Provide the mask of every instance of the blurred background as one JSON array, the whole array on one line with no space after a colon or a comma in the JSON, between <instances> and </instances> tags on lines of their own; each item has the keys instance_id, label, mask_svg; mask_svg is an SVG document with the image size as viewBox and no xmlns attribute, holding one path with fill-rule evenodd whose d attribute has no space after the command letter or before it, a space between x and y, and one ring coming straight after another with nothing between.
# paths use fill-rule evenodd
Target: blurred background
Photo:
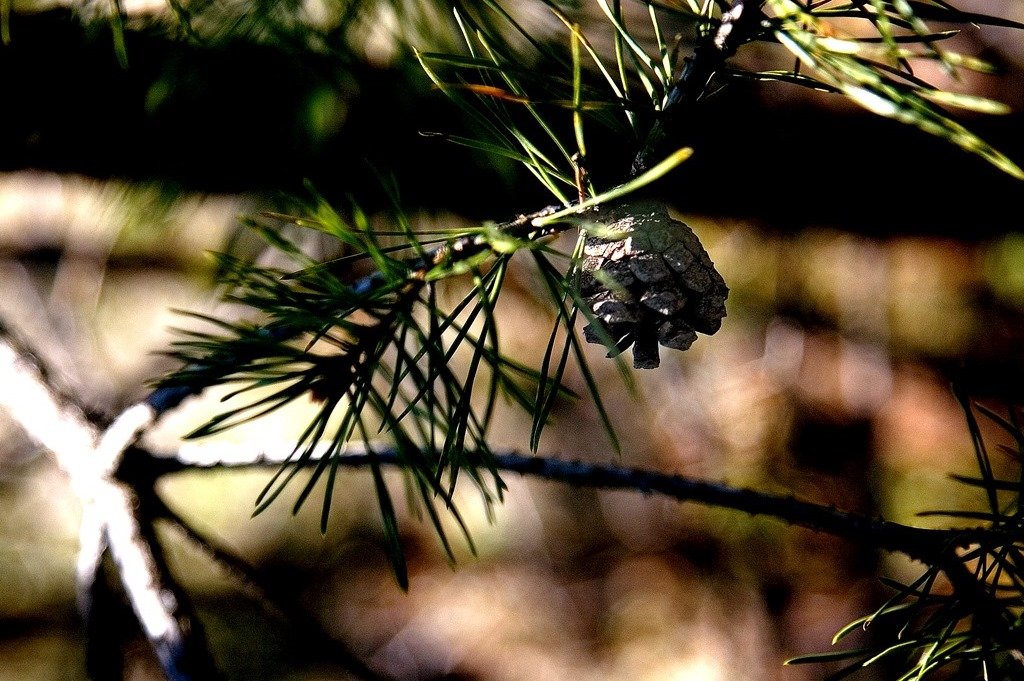
<instances>
[{"instance_id":1,"label":"blurred background","mask_svg":"<svg viewBox=\"0 0 1024 681\"><path fill-rule=\"evenodd\" d=\"M632 395L596 346L591 360L624 446L615 456L587 400L561 404L540 448L540 454L646 468L765 490L914 524L943 523L919 511L974 508L979 500L948 476L972 473L975 456L951 380L994 409L1021 397L1024 296L1024 239L1018 215L1021 184L953 146L829 97L787 86L738 84L721 91L702 109L698 152L663 190L674 212L697 233L731 289L724 328L684 353L663 352L661 369L638 374ZM160 354L189 321L174 310L217 313L210 251L255 249L238 230L238 216L294 207L307 181L332 200L354 195L370 214L386 206L376 172L392 173L413 223L426 227L504 218L551 203L541 187L518 168L420 134L465 124L423 76L408 47L450 51L447 14L425 1L123 2L123 34L112 28L109 4L15 0L5 3L0 75L0 316L29 340L76 395L108 415L146 394L146 382L175 366ZM166 501L200 530L242 555L376 670L399 679L579 679L810 680L835 670L827 666L783 667L788 657L828 649L835 630L878 605L885 594L877 575L913 580L917 568L909 562L775 521L623 492L598 492L508 475L506 500L490 519L471 488L461 502L477 551L457 545L458 563L450 565L431 528L408 513L402 520L412 580L407 594L398 589L386 560L371 479L359 470L340 475L328 534L320 535L318 502L292 517L287 501L252 519L253 502L273 471L181 473L161 483ZM0 412L0 680L83 679L85 643L73 602L79 507L56 463ZM196 603L218 661L231 679L350 679L329 653L253 598L178 532L165 532L169 561ZM1000 66L997 76L973 76L955 86L1023 108L1024 40L1009 29L972 29L959 38L962 50ZM528 362L541 357L552 320L525 266L501 298L508 350ZM1021 113L996 118L966 117L965 124L1020 164L1024 161ZM287 440L302 424L302 406L226 434L235 443ZM168 443L210 414L211 400L195 400L165 420L154 439ZM142 637L123 631L127 679L161 678ZM530 417L509 410L495 431L495 444L524 452ZM556 20L524 9L520 18L540 39L565 40ZM970 0L956 6L1023 20L1024 4ZM613 160L625 141L601 140ZM897 186L887 176L894 164L905 169ZM981 422L993 447L1001 435ZM862 678L888 679L883 666ZM643 6L623 3L642 20Z\"/></svg>"}]
</instances>

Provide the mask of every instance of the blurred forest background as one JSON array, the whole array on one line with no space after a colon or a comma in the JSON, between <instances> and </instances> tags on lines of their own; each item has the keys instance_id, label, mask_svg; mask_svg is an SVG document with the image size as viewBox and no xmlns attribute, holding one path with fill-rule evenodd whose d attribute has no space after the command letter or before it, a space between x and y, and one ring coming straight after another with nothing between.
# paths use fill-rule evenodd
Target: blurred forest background
<instances>
[{"instance_id":1,"label":"blurred forest background","mask_svg":"<svg viewBox=\"0 0 1024 681\"><path fill-rule=\"evenodd\" d=\"M106 3L3 0L4 30L0 59L0 315L27 337L85 401L107 414L145 395L145 382L174 367L158 355L188 322L175 309L215 312L211 250L253 251L236 218L264 210L294 209L312 185L331 200L354 195L370 214L386 203L376 174L392 175L417 227L503 218L551 203L538 184L515 167L419 133L455 129L459 115L425 78L409 48L448 48L448 16L427 0L199 2L123 0L123 52ZM914 514L940 508L971 508L976 501L948 476L974 467L970 437L949 385L959 378L973 397L996 408L1021 396L1024 374L1024 234L1020 230L1021 183L941 140L793 86L737 83L700 109L698 154L674 175L666 200L700 237L732 291L724 327L638 378L631 397L597 345L592 359L624 444L621 459L613 456L590 403L563 404L540 447L540 454L642 467L772 491L913 524L942 522ZM412 578L408 594L396 587L382 545L371 477L357 470L341 474L328 534L319 534L316 503L292 519L287 501L251 520L253 501L272 471L192 473L164 481L165 498L173 508L249 560L375 669L400 679L588 679L801 680L822 678L829 666L782 667L783 659L828 648L834 631L880 602L879 573L913 578L913 564L771 520L622 492L594 492L507 475L510 492L492 522L470 493L463 507L479 550L450 567L431 529L412 517L402 519ZM84 642L73 599L78 508L57 465L0 412L0 681L84 678ZM218 660L232 679L350 679L328 652L248 595L181 536L168 532L172 567L195 598ZM965 125L1019 163L1024 161L1024 39L1010 29L969 29L958 40L1002 69L997 76L973 76L956 87L1007 102L1016 113L996 118L966 117ZM550 326L526 275L503 303L509 348L528 359L541 356ZM226 435L237 443L287 440L303 423L290 410ZM130 679L161 678L143 639L124 631ZM170 441L208 413L199 399L166 420L160 432ZM1024 20L1024 3L960 0L958 8ZM498 431L498 445L524 450L528 418L511 414ZM541 11L524 17L539 39L565 40L555 19ZM894 187L885 172L895 164L909 170ZM613 151L624 140L590 140ZM884 666L863 678L886 678Z\"/></svg>"}]
</instances>

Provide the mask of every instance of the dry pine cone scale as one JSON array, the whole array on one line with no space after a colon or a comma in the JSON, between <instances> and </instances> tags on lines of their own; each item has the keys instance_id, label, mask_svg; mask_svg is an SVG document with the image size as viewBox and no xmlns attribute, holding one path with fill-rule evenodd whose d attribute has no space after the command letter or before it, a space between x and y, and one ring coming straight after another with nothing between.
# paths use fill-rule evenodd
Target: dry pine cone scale
<instances>
[{"instance_id":1,"label":"dry pine cone scale","mask_svg":"<svg viewBox=\"0 0 1024 681\"><path fill-rule=\"evenodd\" d=\"M586 340L593 343L611 342L610 357L632 346L635 368L656 368L660 365L659 345L678 350L687 350L697 337L697 332L710 335L718 330L726 313L725 305L728 289L703 246L687 225L671 218L665 205L656 201L638 201L594 210L587 216L593 223L602 225L602 233L608 237L589 236L585 244L580 293L601 325L601 331L590 325L583 329Z\"/></svg>"}]
</instances>

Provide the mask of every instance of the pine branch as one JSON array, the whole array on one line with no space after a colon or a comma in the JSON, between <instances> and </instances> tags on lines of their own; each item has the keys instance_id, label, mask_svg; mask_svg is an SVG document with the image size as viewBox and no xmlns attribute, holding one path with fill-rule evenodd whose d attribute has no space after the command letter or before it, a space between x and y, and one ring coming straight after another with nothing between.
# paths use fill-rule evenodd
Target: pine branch
<instances>
[{"instance_id":1,"label":"pine branch","mask_svg":"<svg viewBox=\"0 0 1024 681\"><path fill-rule=\"evenodd\" d=\"M659 345L685 350L699 332L715 333L724 315L728 289L698 241L681 222L662 246L636 249L638 216L623 215L622 246L605 242L590 229L584 209L621 197L634 182L653 174L673 157L649 168L672 138L687 130L691 112L738 49L759 39L773 39L821 71L819 81L863 103L865 87L850 83L868 77L872 97L892 102L896 117L970 147L975 139L930 105L924 82L905 74L898 39L928 46L930 59L942 56L929 32L904 3L873 3L868 15L897 64L877 63L836 47L823 5L802 6L789 0L708 4L697 19L699 41L675 82L671 78L673 66L652 8L659 58L650 56L625 26L620 8L599 3L615 32L621 84L615 82L576 24L551 4L549 9L571 30L572 62L530 40L541 61L557 71L522 69L519 57L503 35L474 12L455 11L469 56L417 53L422 68L442 91L473 114L494 139L476 146L519 160L567 206L560 211L550 208L466 235L426 252L406 223L401 224L418 259L394 260L356 207L351 228L336 215L325 223L296 217L293 223L330 233L374 262L378 272L348 285L322 264L309 262L303 270L289 274L232 262L227 300L248 305L271 319L260 326L206 318L228 333L219 335L196 333L173 353L185 366L162 380L146 402L159 415L207 387L233 382L244 384L234 395L264 386L273 393L218 415L190 436L207 435L265 414L306 394L325 404L300 440L295 459L306 460L321 437L329 438L336 452L367 429L363 411L394 436L397 447L415 457L405 462L426 486L423 493L450 494L440 486L440 470L449 469L452 485L462 469L449 464L457 459L472 476L489 464L485 434L490 413L481 421L471 406L472 385L481 365L501 376L505 360L498 351L491 307L502 285L497 279L485 284L479 268L491 256L538 248L537 242L575 223L583 229L566 271L558 271L540 255L536 260L558 315L558 331L568 337L559 354L551 340L539 374L525 374L541 383L532 406L528 398L517 400L536 414L530 442L533 448L549 412L548 370L559 380L569 357L574 354L603 417L599 394L589 375L574 325L580 313L587 318L586 340L604 344L612 357L631 347L636 368L657 367ZM635 180L596 196L583 166L584 111L616 111L631 119L633 106L651 110L658 116L629 172ZM428 282L472 272L478 303L464 324L437 309ZM575 156L542 105L570 101L559 94L571 90L571 120L578 152ZM449 368L451 358L480 318L487 318L479 337L471 337L473 358L464 380ZM599 88L583 83L581 63L585 50L605 77ZM486 5L508 30L529 36L497 2ZM266 228L263 236L288 255L303 260L300 249ZM290 478L284 477L261 495L261 508L275 498ZM629 98L630 78L641 80L649 102ZM333 468L321 461L300 498L301 504L321 475ZM574 176L579 203L566 200L559 183L571 183ZM446 329L458 332L451 348L435 349ZM386 527L394 526L390 499L380 498ZM327 430L334 410L342 414L344 428ZM419 327L412 310L426 311L430 328ZM456 70L454 79L442 80L435 65ZM912 28L912 36L895 36L891 24ZM424 439L433 443L439 432L444 444L426 453ZM334 355L310 351L322 339ZM976 145L975 151L997 162L995 152ZM492 396L505 376L491 380ZM432 398L437 385L443 387L440 401ZM294 342L301 338L309 344L301 351ZM467 451L484 457L466 461ZM654 221L663 227L668 213Z\"/></svg>"},{"instance_id":2,"label":"pine branch","mask_svg":"<svg viewBox=\"0 0 1024 681\"><path fill-rule=\"evenodd\" d=\"M474 232L451 240L431 248L423 255L406 261L405 266L408 271L406 279L411 282L423 282L431 278L432 272L444 269L453 269L485 252L493 249L493 242L484 234ZM558 211L557 207L550 206L496 225L495 232L504 234L513 239L538 240L555 234L565 227L557 224L538 224L538 220L554 215ZM172 382L165 381L150 393L143 402L155 411L155 419L178 407L185 399L199 394L210 385L200 381L181 380ZM365 296L378 290L388 283L388 275L384 270L378 269L350 285L351 293L356 296ZM303 330L287 322L277 322L261 328L259 333L272 343L284 343L301 334ZM302 223L307 221L269 212L269 217ZM202 371L202 365L182 368L178 373ZM324 319L328 318L340 310L323 310Z\"/></svg>"},{"instance_id":3,"label":"pine branch","mask_svg":"<svg viewBox=\"0 0 1024 681\"><path fill-rule=\"evenodd\" d=\"M669 92L665 103L649 133L630 170L630 175L635 176L647 170L656 159L664 155L666 142L679 136L686 126L687 118L693 105L706 95L714 78L725 66L727 60L734 55L739 47L751 41L759 29L763 14L758 6L745 0L734 0L723 12L720 22L716 30L707 32L698 42L691 56L685 58L679 78Z\"/></svg>"},{"instance_id":4,"label":"pine branch","mask_svg":"<svg viewBox=\"0 0 1024 681\"><path fill-rule=\"evenodd\" d=\"M677 500L771 517L791 525L803 527L888 551L902 553L917 560L930 561L949 546L963 546L978 540L973 530L936 530L909 526L780 495L643 469L565 460L546 456L526 456L514 451L494 452L493 463L498 470L535 478L561 482L580 488L628 490L645 495L655 494ZM176 451L155 453L147 466L158 476L193 470L216 469L246 469L274 467L287 463L292 447L284 444L278 449L265 447L258 449L246 444L184 445ZM366 468L373 462L398 467L403 465L402 457L397 450L386 445L375 445L372 452L359 451L360 446L352 443L345 454L334 454L333 462L345 468ZM323 457L332 455L328 447L320 447L303 466L314 466Z\"/></svg>"},{"instance_id":5,"label":"pine branch","mask_svg":"<svg viewBox=\"0 0 1024 681\"><path fill-rule=\"evenodd\" d=\"M984 573L972 572L965 563L979 545L995 555L999 546L1011 546L1020 539L1015 526L936 530L912 527L783 496L640 469L568 461L503 452L493 454L494 469L550 480L556 480L579 488L622 489L772 517L789 524L824 532L885 551L902 553L948 575L956 598L973 614L974 627L981 627L1002 649L1020 657L1022 633L1012 609L1014 603L1000 599L991 588ZM171 455L156 458L141 450L132 450L132 468L152 481L161 475L197 468L278 465L290 457L283 451L268 451L254 455L209 446L202 448L185 447ZM318 465L329 455L334 465L348 467L404 466L410 452L376 446L372 452L340 455L328 447L313 451L305 464ZM124 451L138 433L140 418L127 418L140 412L130 410L105 433L96 451ZM106 489L101 495L112 507L143 509L143 517L172 516L155 496L143 504L130 493ZM159 636L153 644L166 667L181 663L174 656L177 641ZM143 544L138 535L106 528L105 540L116 546ZM128 589L144 580L131 579L133 552L128 559L115 555ZM162 572L158 553L151 552L150 561L135 565L143 575ZM237 573L245 568L201 539L201 545L214 552ZM7 383L25 394L33 385L9 374ZM5 334L4 349L15 348L30 359L32 354ZM148 591L140 597L130 593L138 611L149 595ZM165 617L147 620L142 613L137 614L144 624L166 620L166 612L160 613ZM7 399L5 404L18 418L24 417ZM149 590L168 595L168 588L157 586ZM171 616L181 619L184 615L171 609ZM148 483L139 489L153 491ZM146 527L136 519L134 527Z\"/></svg>"},{"instance_id":6,"label":"pine branch","mask_svg":"<svg viewBox=\"0 0 1024 681\"><path fill-rule=\"evenodd\" d=\"M141 496L129 484L105 480L100 483L95 506L104 519L105 533L108 547L136 616L166 675L172 681L222 678L206 643L201 622L196 616L186 592L174 578L166 563L162 548L158 542L146 504L140 502Z\"/></svg>"},{"instance_id":7,"label":"pine branch","mask_svg":"<svg viewBox=\"0 0 1024 681\"><path fill-rule=\"evenodd\" d=\"M829 534L876 550L902 554L948 576L956 597L1003 650L1015 652L1014 659L1024 659L1024 631L1018 625L1013 602L1000 599L983 577L967 568L964 553L973 547L984 546L994 553L998 547L1014 546L1022 538L1018 529L993 526L941 529L916 527L776 494L642 469L563 460L545 456L525 456L513 451L493 452L493 465L497 470L545 480L562 482L574 488L626 490L645 495L658 495L680 501L733 510L755 516L770 517L787 524ZM248 445L184 446L174 453L161 453L146 465L158 476L199 469L247 469L279 466L288 460L290 448L256 450ZM353 446L344 454L333 454L332 465L356 469L382 465L403 467L403 454L381 445L368 454ZM304 466L312 466L330 451L322 447Z\"/></svg>"}]
</instances>

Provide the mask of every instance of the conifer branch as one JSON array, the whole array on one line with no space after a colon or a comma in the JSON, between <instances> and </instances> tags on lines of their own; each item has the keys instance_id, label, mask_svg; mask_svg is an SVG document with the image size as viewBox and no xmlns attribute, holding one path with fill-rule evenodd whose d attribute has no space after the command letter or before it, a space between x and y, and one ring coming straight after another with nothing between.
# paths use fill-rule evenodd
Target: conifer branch
<instances>
[{"instance_id":1,"label":"conifer branch","mask_svg":"<svg viewBox=\"0 0 1024 681\"><path fill-rule=\"evenodd\" d=\"M678 79L668 93L665 103L649 133L630 170L630 175L635 176L647 170L653 162L665 154L667 142L676 138L685 130L687 118L693 106L707 94L713 80L739 48L753 39L763 17L760 7L746 0L735 0L723 11L720 22L715 30L707 30L699 40L690 56L686 57Z\"/></svg>"},{"instance_id":2,"label":"conifer branch","mask_svg":"<svg viewBox=\"0 0 1024 681\"><path fill-rule=\"evenodd\" d=\"M875 549L904 554L947 576L958 601L971 604L972 622L1016 660L1024 648L1023 634L1013 613L1014 602L999 598L988 582L987 573L969 569L967 562L979 553L995 555L1019 542L1020 534L1012 519L986 526L957 529L930 529L909 526L780 495L641 469L523 455L510 451L493 453L492 464L496 470L565 483L578 488L627 490L775 518L785 523L831 534ZM116 444L131 441L138 428L122 425L108 429L95 449L131 452L119 469L124 480L103 479L93 497L83 527L104 527L100 543L110 548L138 615L170 679L210 678L212 662L205 673L193 676L196 663L193 641L175 638L174 631L196 632L190 611L174 585L165 578L166 568L150 528L157 516L171 520L251 587L260 583L243 563L194 532L153 493L152 484L159 476L192 469L278 466L290 456L284 451L245 452L216 445L184 446L175 453L158 455ZM38 416L40 405L33 401L33 391L41 387L50 398L50 412L62 408L45 377L46 371L29 350L0 325L0 376L31 410L19 409L6 390L0 392L4 406L31 429L30 411ZM327 455L340 467L403 466L411 452L377 446L370 452L354 453L355 445L343 455L321 446L303 464L316 466ZM375 674L341 651L341 658L361 678L382 678ZM98 431L87 418L80 416L78 434L98 437ZM76 453L51 438L46 441L66 458ZM69 414L58 419L62 423L75 420L76 408L64 402ZM169 622L178 624L171 629L158 630ZM299 618L315 630L315 621ZM158 612L146 610L160 602Z\"/></svg>"},{"instance_id":3,"label":"conifer branch","mask_svg":"<svg viewBox=\"0 0 1024 681\"><path fill-rule=\"evenodd\" d=\"M935 559L939 552L950 546L963 546L978 540L974 530L937 530L914 527L781 495L644 469L561 459L551 456L531 456L512 451L493 451L493 464L496 469L532 478L561 482L576 488L583 488L633 491L643 495L659 495L678 501L734 510L754 516L772 517L787 524L821 532L886 551L902 553L914 559L927 562ZM182 446L178 451L154 453L147 467L157 475L168 475L191 470L273 468L287 463L292 447L284 444L280 449L254 447L245 444L217 445ZM344 454L333 454L337 466L356 469L369 467L373 462L389 466L402 467L404 457L394 448L383 444L374 446L372 452L360 451L361 447L353 442ZM331 455L328 447L320 447L302 466L315 466L322 457Z\"/></svg>"},{"instance_id":4,"label":"conifer branch","mask_svg":"<svg viewBox=\"0 0 1024 681\"><path fill-rule=\"evenodd\" d=\"M326 228L377 266L375 273L348 285L317 263L287 274L222 257L231 270L229 300L249 305L271 321L238 324L208 317L225 335L195 333L172 353L184 366L110 424L57 397L39 361L0 324L0 400L39 442L52 449L84 506L79 572L82 610L87 611L104 552L112 556L138 620L170 679L210 678L217 673L182 592L169 575L151 527L155 516L175 517L151 491L155 476L201 465L281 465L259 502L259 510L274 500L295 471L312 466L314 475L298 497L300 505L322 473L327 476L323 527L337 467L364 467L373 473L395 573L403 585L406 579L394 509L379 469L383 465L401 467L425 502L444 545L449 546L432 503L446 506L465 530L450 500L460 471L465 469L492 501L483 477L509 471L586 488L629 490L770 517L920 560L931 575L945 573L957 599L934 649L967 617L970 637L1021 658L1020 594L1001 600L999 574L1018 579L1020 526L998 506L1000 487L980 449L981 480L991 504L982 528L937 530L911 527L782 496L650 471L490 451L486 431L499 387L535 415L530 444L535 447L559 390L567 358L574 353L606 427L612 432L574 327L579 312L590 321L588 341L604 343L612 356L633 345L635 367L656 367L658 343L685 350L698 331L714 333L724 314L726 288L696 238L679 228L659 246L631 230L629 246L598 241L581 211L617 194L596 192L585 171L585 114L625 119L643 141L627 177L644 176L686 128L692 112L741 46L759 40L775 42L799 61L791 70L744 74L757 80L788 82L844 95L868 110L946 139L1019 179L1024 171L951 118L941 106L1003 114L1007 108L984 98L938 90L913 73L911 60L929 59L953 74L957 67L984 68L980 61L945 52L926 21L1024 26L957 10L944 1L799 2L775 0L690 3L700 37L677 80L651 4L659 58L651 56L626 28L619 5L598 1L615 32L618 83L578 28L552 3L546 3L571 32L572 62L537 41L496 2L484 3L506 29L521 34L538 53L540 69L522 69L512 41L460 2L454 14L470 55L417 54L427 75L448 94L472 99L471 114L496 140L449 139L520 161L564 204L450 238L429 251L406 229L415 258L393 259L365 220L355 229L337 223ZM324 406L289 453L188 462L180 453L161 461L133 448L140 435L163 414L207 387L241 381L239 392L268 387L278 392L217 416L192 435L208 435L267 413L304 395ZM540 372L500 355L493 306L502 286L507 256L521 249L532 250L559 317ZM457 274L472 275L474 290L451 315L438 309L432 282ZM574 224L582 229L567 270L553 268L539 242ZM483 416L473 411L472 386L488 368L493 376ZM592 56L605 80L596 87L584 81L583 52ZM114 33L117 56L125 63L123 14L115 1ZM470 368L459 375L448 365L460 347L472 346ZM546 113L563 107L578 153ZM836 18L860 23L872 36L837 33ZM267 231L264 235L289 256L304 258L298 247ZM439 64L459 71L453 82L442 83L431 68ZM656 118L646 135L635 129L638 111ZM903 592L935 604L930 587ZM370 442L374 428L394 437L388 445ZM202 544L239 572L243 568L209 543ZM532 397L509 377L536 383ZM0 38L7 39L7 15L0 16ZM557 334L567 337L561 351L554 349ZM362 440L365 451L356 453L351 440ZM326 227L299 217L297 225ZM920 676L931 670L925 654ZM571 185L579 202L565 198ZM927 631L913 643L931 642Z\"/></svg>"},{"instance_id":5,"label":"conifer branch","mask_svg":"<svg viewBox=\"0 0 1024 681\"><path fill-rule=\"evenodd\" d=\"M431 248L422 255L404 262L407 272L405 277L408 282L424 282L431 278L433 272L445 269L453 269L494 247L485 233L473 232L450 240ZM495 226L493 231L513 239L537 240L557 234L564 226L557 223L537 224L537 220L551 215L559 209L555 206L548 206L532 213L521 215ZM185 399L199 394L209 386L205 382L189 380L165 380L147 396L144 402L154 410L156 418L178 407ZM385 270L378 269L349 285L353 296L366 296L384 287L389 282ZM287 322L277 322L261 328L258 333L272 343L284 343L301 334L304 330ZM267 213L268 217L301 223L310 221L274 213ZM203 366L184 367L181 372L191 375L202 372ZM322 312L325 319L343 310L327 309ZM418 286L406 292L405 300L418 291Z\"/></svg>"},{"instance_id":6,"label":"conifer branch","mask_svg":"<svg viewBox=\"0 0 1024 681\"><path fill-rule=\"evenodd\" d=\"M983 572L968 568L968 556L979 547L994 555L1021 542L1020 529L999 524L960 528L935 529L911 526L782 495L649 470L560 459L550 456L526 456L513 451L492 452L492 466L501 473L515 473L535 479L561 482L578 489L626 490L647 496L658 495L679 501L738 511L752 516L770 517L789 525L827 534L876 550L902 554L924 565L926 571L944 572L954 590L954 597L968 608L964 613L997 642L1002 650L1017 651L1013 658L1024 661L1024 630L1017 623L1014 601L1000 598ZM246 445L184 447L173 453L161 453L146 466L157 476L198 469L246 469L279 466L288 459L289 448L257 450ZM372 452L358 452L359 446L353 444L345 454L333 454L332 463L340 467L356 469L382 465L401 467L407 454L385 446L375 446ZM302 465L313 466L329 451L322 448Z\"/></svg>"}]
</instances>

